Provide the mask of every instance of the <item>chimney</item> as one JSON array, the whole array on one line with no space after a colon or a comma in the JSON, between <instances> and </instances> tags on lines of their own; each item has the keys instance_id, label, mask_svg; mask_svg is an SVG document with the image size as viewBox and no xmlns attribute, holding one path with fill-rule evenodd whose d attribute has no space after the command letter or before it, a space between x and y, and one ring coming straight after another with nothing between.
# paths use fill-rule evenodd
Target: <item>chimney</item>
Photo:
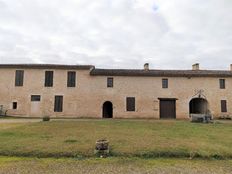
<instances>
[{"instance_id":1,"label":"chimney","mask_svg":"<svg viewBox=\"0 0 232 174\"><path fill-rule=\"evenodd\" d=\"M199 67L199 63L194 64L192 66L192 70L199 70L200 68Z\"/></svg>"},{"instance_id":2,"label":"chimney","mask_svg":"<svg viewBox=\"0 0 232 174\"><path fill-rule=\"evenodd\" d=\"M144 70L147 71L149 70L149 63L145 63L144 66Z\"/></svg>"},{"instance_id":3,"label":"chimney","mask_svg":"<svg viewBox=\"0 0 232 174\"><path fill-rule=\"evenodd\" d=\"M232 63L230 66L230 70L232 71Z\"/></svg>"}]
</instances>

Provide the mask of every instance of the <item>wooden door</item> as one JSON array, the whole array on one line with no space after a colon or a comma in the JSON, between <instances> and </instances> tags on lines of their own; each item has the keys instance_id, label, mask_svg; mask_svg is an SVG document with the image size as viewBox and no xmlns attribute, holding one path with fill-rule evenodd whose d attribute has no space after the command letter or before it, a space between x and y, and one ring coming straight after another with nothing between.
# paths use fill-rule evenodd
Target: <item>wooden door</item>
<instances>
[{"instance_id":1,"label":"wooden door","mask_svg":"<svg viewBox=\"0 0 232 174\"><path fill-rule=\"evenodd\" d=\"M176 117L176 100L160 100L160 118L163 119L175 119Z\"/></svg>"}]
</instances>

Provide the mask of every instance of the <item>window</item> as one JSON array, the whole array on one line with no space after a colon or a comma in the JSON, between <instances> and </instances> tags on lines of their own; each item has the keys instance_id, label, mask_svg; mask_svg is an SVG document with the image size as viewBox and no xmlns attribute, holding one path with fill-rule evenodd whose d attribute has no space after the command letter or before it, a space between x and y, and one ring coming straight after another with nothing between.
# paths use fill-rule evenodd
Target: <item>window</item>
<instances>
[{"instance_id":1,"label":"window","mask_svg":"<svg viewBox=\"0 0 232 174\"><path fill-rule=\"evenodd\" d=\"M15 77L15 86L23 86L24 74L24 70L16 70Z\"/></svg>"},{"instance_id":2,"label":"window","mask_svg":"<svg viewBox=\"0 0 232 174\"><path fill-rule=\"evenodd\" d=\"M13 102L13 109L16 110L17 108L17 102Z\"/></svg>"},{"instance_id":3,"label":"window","mask_svg":"<svg viewBox=\"0 0 232 174\"><path fill-rule=\"evenodd\" d=\"M168 79L162 79L162 88L168 88Z\"/></svg>"},{"instance_id":4,"label":"window","mask_svg":"<svg viewBox=\"0 0 232 174\"><path fill-rule=\"evenodd\" d=\"M108 77L107 80L107 87L113 87L113 78L112 77Z\"/></svg>"},{"instance_id":5,"label":"window","mask_svg":"<svg viewBox=\"0 0 232 174\"><path fill-rule=\"evenodd\" d=\"M225 89L225 79L219 79L220 87L220 89Z\"/></svg>"},{"instance_id":6,"label":"window","mask_svg":"<svg viewBox=\"0 0 232 174\"><path fill-rule=\"evenodd\" d=\"M127 111L135 111L135 97L127 97L126 99Z\"/></svg>"},{"instance_id":7,"label":"window","mask_svg":"<svg viewBox=\"0 0 232 174\"><path fill-rule=\"evenodd\" d=\"M75 87L76 85L76 72L70 71L68 73L67 83L67 87Z\"/></svg>"},{"instance_id":8,"label":"window","mask_svg":"<svg viewBox=\"0 0 232 174\"><path fill-rule=\"evenodd\" d=\"M45 71L45 87L52 87L53 85L53 71Z\"/></svg>"},{"instance_id":9,"label":"window","mask_svg":"<svg viewBox=\"0 0 232 174\"><path fill-rule=\"evenodd\" d=\"M62 112L63 110L63 96L55 96L54 110L54 112Z\"/></svg>"},{"instance_id":10,"label":"window","mask_svg":"<svg viewBox=\"0 0 232 174\"><path fill-rule=\"evenodd\" d=\"M221 100L221 112L227 112L227 101L225 100Z\"/></svg>"},{"instance_id":11,"label":"window","mask_svg":"<svg viewBox=\"0 0 232 174\"><path fill-rule=\"evenodd\" d=\"M31 101L36 101L34 102L39 101L40 101L40 95L31 95Z\"/></svg>"}]
</instances>

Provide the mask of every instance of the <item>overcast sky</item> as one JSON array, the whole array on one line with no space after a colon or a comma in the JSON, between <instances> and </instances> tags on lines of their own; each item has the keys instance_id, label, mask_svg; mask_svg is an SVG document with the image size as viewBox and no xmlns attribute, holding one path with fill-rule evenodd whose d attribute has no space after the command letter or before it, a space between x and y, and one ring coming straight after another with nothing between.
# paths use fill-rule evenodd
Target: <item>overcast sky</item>
<instances>
[{"instance_id":1,"label":"overcast sky","mask_svg":"<svg viewBox=\"0 0 232 174\"><path fill-rule=\"evenodd\" d=\"M189 69L193 63L200 62L202 69L229 69L229 66L232 62L232 0L0 0L0 63L46 63L69 64L92 64L102 68L142 68L145 62L150 63L150 68L163 69Z\"/></svg>"}]
</instances>

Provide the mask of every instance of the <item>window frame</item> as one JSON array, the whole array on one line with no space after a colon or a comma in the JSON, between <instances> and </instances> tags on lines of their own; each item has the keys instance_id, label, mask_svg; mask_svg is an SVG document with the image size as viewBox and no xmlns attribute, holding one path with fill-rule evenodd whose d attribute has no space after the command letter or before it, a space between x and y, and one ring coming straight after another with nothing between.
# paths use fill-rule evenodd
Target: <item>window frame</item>
<instances>
[{"instance_id":1,"label":"window frame","mask_svg":"<svg viewBox=\"0 0 232 174\"><path fill-rule=\"evenodd\" d=\"M219 79L219 85L220 89L225 89L226 87L226 80L224 79Z\"/></svg>"},{"instance_id":2,"label":"window frame","mask_svg":"<svg viewBox=\"0 0 232 174\"><path fill-rule=\"evenodd\" d=\"M135 97L126 97L126 111L129 112L135 112L136 110L136 101Z\"/></svg>"},{"instance_id":3,"label":"window frame","mask_svg":"<svg viewBox=\"0 0 232 174\"><path fill-rule=\"evenodd\" d=\"M163 78L162 81L162 87L163 89L167 89L169 85L169 81L168 78Z\"/></svg>"},{"instance_id":4,"label":"window frame","mask_svg":"<svg viewBox=\"0 0 232 174\"><path fill-rule=\"evenodd\" d=\"M114 84L114 78L112 77L107 77L107 88L113 88Z\"/></svg>"},{"instance_id":5,"label":"window frame","mask_svg":"<svg viewBox=\"0 0 232 174\"><path fill-rule=\"evenodd\" d=\"M223 113L227 113L227 100L221 100L221 112Z\"/></svg>"},{"instance_id":6,"label":"window frame","mask_svg":"<svg viewBox=\"0 0 232 174\"><path fill-rule=\"evenodd\" d=\"M76 71L68 71L67 74L67 87L76 87Z\"/></svg>"},{"instance_id":7,"label":"window frame","mask_svg":"<svg viewBox=\"0 0 232 174\"><path fill-rule=\"evenodd\" d=\"M46 71L45 72L45 77L44 86L47 87L53 87L54 75L54 71L48 70Z\"/></svg>"},{"instance_id":8,"label":"window frame","mask_svg":"<svg viewBox=\"0 0 232 174\"><path fill-rule=\"evenodd\" d=\"M16 70L15 73L15 86L18 87L22 87L24 83L24 70Z\"/></svg>"},{"instance_id":9,"label":"window frame","mask_svg":"<svg viewBox=\"0 0 232 174\"><path fill-rule=\"evenodd\" d=\"M12 102L12 108L13 110L17 110L18 108L18 102L14 102L16 101Z\"/></svg>"},{"instance_id":10,"label":"window frame","mask_svg":"<svg viewBox=\"0 0 232 174\"><path fill-rule=\"evenodd\" d=\"M63 96L61 95L56 95L54 101L54 112L63 112Z\"/></svg>"},{"instance_id":11,"label":"window frame","mask_svg":"<svg viewBox=\"0 0 232 174\"><path fill-rule=\"evenodd\" d=\"M31 95L31 102L40 102L41 100L41 95Z\"/></svg>"}]
</instances>

